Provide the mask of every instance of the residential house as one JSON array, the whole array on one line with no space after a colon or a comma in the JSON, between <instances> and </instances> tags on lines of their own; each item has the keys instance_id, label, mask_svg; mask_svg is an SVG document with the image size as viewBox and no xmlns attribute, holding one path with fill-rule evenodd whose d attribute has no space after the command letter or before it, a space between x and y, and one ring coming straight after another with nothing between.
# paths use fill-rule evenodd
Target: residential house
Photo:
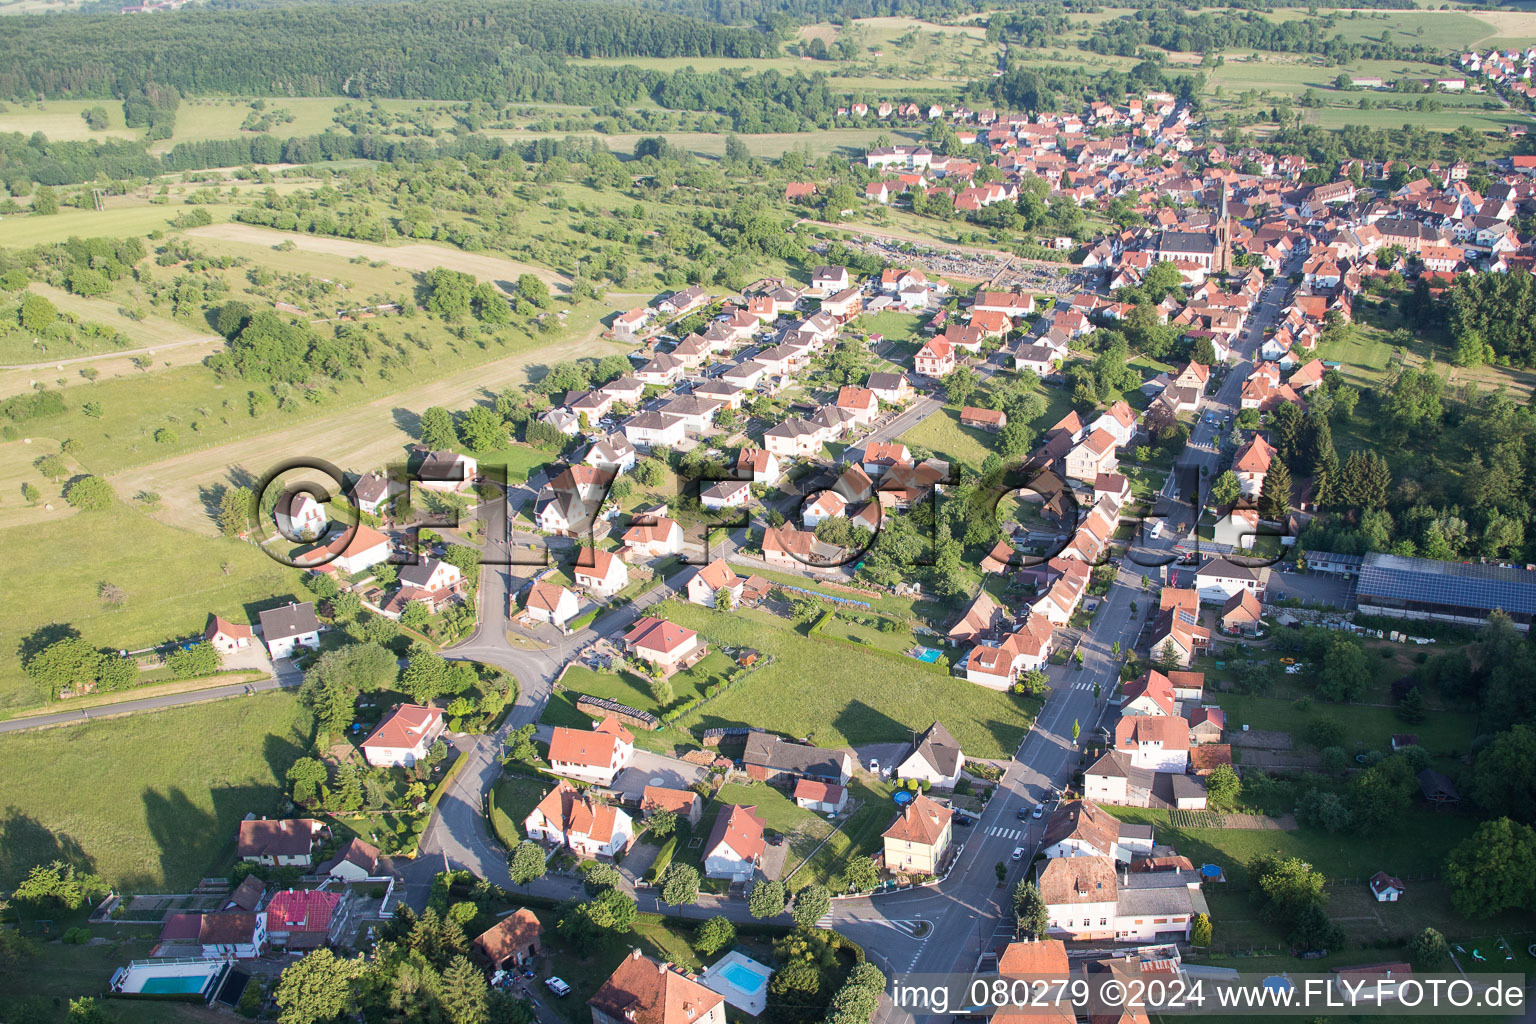
<instances>
[{"instance_id":1,"label":"residential house","mask_svg":"<svg viewBox=\"0 0 1536 1024\"><path fill-rule=\"evenodd\" d=\"M275 893L268 902L264 913L267 938L270 946L292 951L317 949L327 944L333 919L343 899L339 893L317 890L301 890L289 889Z\"/></svg>"},{"instance_id":2,"label":"residential house","mask_svg":"<svg viewBox=\"0 0 1536 1024\"><path fill-rule=\"evenodd\" d=\"M927 342L914 356L914 368L916 373L934 379L942 378L954 370L956 364L953 344L942 339L935 339Z\"/></svg>"},{"instance_id":3,"label":"residential house","mask_svg":"<svg viewBox=\"0 0 1536 1024\"><path fill-rule=\"evenodd\" d=\"M265 914L245 911L228 911L199 914L197 940L203 957L232 960L253 959L261 955L266 946Z\"/></svg>"},{"instance_id":4,"label":"residential house","mask_svg":"<svg viewBox=\"0 0 1536 1024\"><path fill-rule=\"evenodd\" d=\"M359 477L354 483L348 495L353 504L358 510L375 516L382 515L382 509L400 490L393 480L383 475L375 473L368 473Z\"/></svg>"},{"instance_id":5,"label":"residential house","mask_svg":"<svg viewBox=\"0 0 1536 1024\"><path fill-rule=\"evenodd\" d=\"M580 601L572 591L549 580L541 580L532 584L525 598L525 610L529 618L535 621L551 624L564 631L567 622L577 614L580 608Z\"/></svg>"},{"instance_id":6,"label":"residential house","mask_svg":"<svg viewBox=\"0 0 1536 1024\"><path fill-rule=\"evenodd\" d=\"M586 465L618 475L629 472L634 466L637 460L637 453L635 447L623 434L615 432L603 436L593 443L583 457L582 461Z\"/></svg>"},{"instance_id":7,"label":"residential house","mask_svg":"<svg viewBox=\"0 0 1536 1024\"><path fill-rule=\"evenodd\" d=\"M757 814L755 806L729 805L720 809L703 850L703 857L706 877L725 879L735 882L745 882L751 880L761 860L766 844L764 837L765 819Z\"/></svg>"},{"instance_id":8,"label":"residential house","mask_svg":"<svg viewBox=\"0 0 1536 1024\"><path fill-rule=\"evenodd\" d=\"M736 473L739 478L771 487L776 486L782 478L783 469L777 456L771 452L756 448L744 447L737 454Z\"/></svg>"},{"instance_id":9,"label":"residential house","mask_svg":"<svg viewBox=\"0 0 1536 1024\"><path fill-rule=\"evenodd\" d=\"M543 487L535 497L534 518L540 530L560 536L576 537L590 533L614 477L613 471L584 464L567 466Z\"/></svg>"},{"instance_id":10,"label":"residential house","mask_svg":"<svg viewBox=\"0 0 1536 1024\"><path fill-rule=\"evenodd\" d=\"M879 401L891 404L901 404L912 400L917 393L904 373L870 373L865 385Z\"/></svg>"},{"instance_id":11,"label":"residential house","mask_svg":"<svg viewBox=\"0 0 1536 1024\"><path fill-rule=\"evenodd\" d=\"M623 639L624 646L637 657L649 662L664 674L669 674L703 657L707 652L707 645L700 641L696 632L667 621L650 616L645 616L637 620Z\"/></svg>"},{"instance_id":12,"label":"residential house","mask_svg":"<svg viewBox=\"0 0 1536 1024\"><path fill-rule=\"evenodd\" d=\"M463 575L458 567L444 560L428 557L414 564L401 567L398 574L400 588L385 606L386 612L399 613L412 601L424 602L431 611L436 611L449 601L462 593L465 583Z\"/></svg>"},{"instance_id":13,"label":"residential house","mask_svg":"<svg viewBox=\"0 0 1536 1024\"><path fill-rule=\"evenodd\" d=\"M1065 858L1090 855L1107 857L1122 864L1129 864L1136 855L1151 855L1153 847L1152 826L1124 823L1100 808L1092 800L1063 801L1051 813L1041 840L1041 851L1048 858Z\"/></svg>"},{"instance_id":14,"label":"residential house","mask_svg":"<svg viewBox=\"0 0 1536 1024\"><path fill-rule=\"evenodd\" d=\"M1136 872L1118 876L1114 863L1106 857L1063 857L1047 862L1038 882L1048 911L1051 932L1069 939L1141 943L1189 939L1195 915L1209 911L1199 887L1199 875L1185 871Z\"/></svg>"},{"instance_id":15,"label":"residential house","mask_svg":"<svg viewBox=\"0 0 1536 1024\"><path fill-rule=\"evenodd\" d=\"M1065 474L1068 478L1091 483L1101 474L1114 472L1118 465L1115 453L1115 436L1107 430L1101 428L1093 431L1071 448L1066 455L1064 466Z\"/></svg>"},{"instance_id":16,"label":"residential house","mask_svg":"<svg viewBox=\"0 0 1536 1024\"><path fill-rule=\"evenodd\" d=\"M686 586L687 597L690 602L712 608L716 608L720 592L726 593L729 608L740 607L745 580L734 572L724 558L717 558L691 575Z\"/></svg>"},{"instance_id":17,"label":"residential house","mask_svg":"<svg viewBox=\"0 0 1536 1024\"><path fill-rule=\"evenodd\" d=\"M691 790L682 790L650 785L646 785L642 791L641 809L648 815L660 810L670 811L693 826L697 826L702 816L703 801L699 794Z\"/></svg>"},{"instance_id":18,"label":"residential house","mask_svg":"<svg viewBox=\"0 0 1536 1024\"><path fill-rule=\"evenodd\" d=\"M477 460L469 456L449 451L428 451L423 456L417 470L416 478L423 489L445 493L467 490L472 484L478 472Z\"/></svg>"},{"instance_id":19,"label":"residential house","mask_svg":"<svg viewBox=\"0 0 1536 1024\"><path fill-rule=\"evenodd\" d=\"M319 642L319 625L313 602L291 603L284 606L260 612L259 617L263 640L272 659L290 658L299 648L315 649Z\"/></svg>"},{"instance_id":20,"label":"residential house","mask_svg":"<svg viewBox=\"0 0 1536 1024\"><path fill-rule=\"evenodd\" d=\"M290 866L307 867L311 864L313 847L328 833L325 824L315 819L253 819L243 820L239 825L237 841L237 855L241 860L271 866Z\"/></svg>"},{"instance_id":21,"label":"residential house","mask_svg":"<svg viewBox=\"0 0 1536 1024\"><path fill-rule=\"evenodd\" d=\"M1155 774L1152 770L1133 765L1128 754L1117 750L1109 750L1084 772L1083 798L1099 804L1126 806L1150 806Z\"/></svg>"},{"instance_id":22,"label":"residential house","mask_svg":"<svg viewBox=\"0 0 1536 1024\"><path fill-rule=\"evenodd\" d=\"M1187 714L1191 746L1195 747L1200 745L1220 742L1225 726L1225 715L1220 707L1198 707Z\"/></svg>"},{"instance_id":23,"label":"residential house","mask_svg":"<svg viewBox=\"0 0 1536 1024\"><path fill-rule=\"evenodd\" d=\"M796 782L792 797L798 807L819 813L830 814L840 813L847 804L847 791L845 787L810 779L800 779Z\"/></svg>"},{"instance_id":24,"label":"residential house","mask_svg":"<svg viewBox=\"0 0 1536 1024\"><path fill-rule=\"evenodd\" d=\"M549 744L548 759L552 773L603 786L611 785L615 777L631 763L634 754L633 735L611 714L594 724L591 730L555 727Z\"/></svg>"},{"instance_id":25,"label":"residential house","mask_svg":"<svg viewBox=\"0 0 1536 1024\"><path fill-rule=\"evenodd\" d=\"M389 559L391 552L389 538L377 530L363 523L358 523L332 539L328 544L313 548L297 556L294 560L297 566L323 572L333 572L351 576Z\"/></svg>"},{"instance_id":26,"label":"residential house","mask_svg":"<svg viewBox=\"0 0 1536 1024\"><path fill-rule=\"evenodd\" d=\"M1245 589L1228 598L1222 609L1220 620L1221 630L1226 633L1243 633L1256 636L1262 625L1262 608L1258 599L1252 591Z\"/></svg>"},{"instance_id":27,"label":"residential house","mask_svg":"<svg viewBox=\"0 0 1536 1024\"><path fill-rule=\"evenodd\" d=\"M1190 748L1188 723L1183 718L1159 716L1127 716L1120 719L1115 726L1115 749L1128 754L1132 765L1157 771L1183 773L1187 766Z\"/></svg>"},{"instance_id":28,"label":"residential house","mask_svg":"<svg viewBox=\"0 0 1536 1024\"><path fill-rule=\"evenodd\" d=\"M835 406L852 414L857 425L868 426L879 413L879 401L872 389L844 385L839 391Z\"/></svg>"},{"instance_id":29,"label":"residential house","mask_svg":"<svg viewBox=\"0 0 1536 1024\"><path fill-rule=\"evenodd\" d=\"M887 470L898 465L911 465L911 454L906 446L899 442L871 442L866 445L858 463L867 475L873 479L877 479L885 474Z\"/></svg>"},{"instance_id":30,"label":"residential house","mask_svg":"<svg viewBox=\"0 0 1536 1024\"><path fill-rule=\"evenodd\" d=\"M425 759L431 747L441 736L445 729L444 713L440 708L411 704L402 704L394 707L359 746L368 763L376 767L411 767Z\"/></svg>"},{"instance_id":31,"label":"residential house","mask_svg":"<svg viewBox=\"0 0 1536 1024\"><path fill-rule=\"evenodd\" d=\"M578 790L567 781L561 780L523 821L523 833L530 840L568 849L578 857L612 857L625 851L634 839L633 820L621 809L610 804L594 800L591 795Z\"/></svg>"},{"instance_id":32,"label":"residential house","mask_svg":"<svg viewBox=\"0 0 1536 1024\"><path fill-rule=\"evenodd\" d=\"M519 907L475 938L472 944L473 950L494 970L520 967L530 963L542 953L541 936L541 924L533 911L525 907Z\"/></svg>"},{"instance_id":33,"label":"residential house","mask_svg":"<svg viewBox=\"0 0 1536 1024\"><path fill-rule=\"evenodd\" d=\"M1249 497L1255 497L1259 494L1271 463L1277 451L1262 435L1255 434L1251 439L1238 449L1234 456L1233 471L1238 479L1242 494Z\"/></svg>"},{"instance_id":34,"label":"residential house","mask_svg":"<svg viewBox=\"0 0 1536 1024\"><path fill-rule=\"evenodd\" d=\"M644 956L636 948L619 966L589 1001L593 1024L726 1024L725 1002L722 996L672 967Z\"/></svg>"},{"instance_id":35,"label":"residential house","mask_svg":"<svg viewBox=\"0 0 1536 1024\"><path fill-rule=\"evenodd\" d=\"M754 732L748 736L743 760L746 771L752 778L768 782L804 778L846 785L851 777L853 765L851 755L845 751L828 750L807 744L796 743L766 732Z\"/></svg>"},{"instance_id":36,"label":"residential house","mask_svg":"<svg viewBox=\"0 0 1536 1024\"><path fill-rule=\"evenodd\" d=\"M221 654L229 654L249 646L253 636L253 631L249 625L237 625L215 614L210 616L210 620L202 635L203 641L208 643Z\"/></svg>"},{"instance_id":37,"label":"residential house","mask_svg":"<svg viewBox=\"0 0 1536 1024\"><path fill-rule=\"evenodd\" d=\"M623 559L613 552L589 547L580 547L573 569L574 583L594 596L606 598L611 597L623 590L629 583L628 567Z\"/></svg>"},{"instance_id":38,"label":"residential house","mask_svg":"<svg viewBox=\"0 0 1536 1024\"><path fill-rule=\"evenodd\" d=\"M931 786L944 789L953 789L963 770L964 758L959 744L942 724L936 721L918 737L912 749L896 766L896 777L902 779L915 779L928 782Z\"/></svg>"},{"instance_id":39,"label":"residential house","mask_svg":"<svg viewBox=\"0 0 1536 1024\"><path fill-rule=\"evenodd\" d=\"M324 506L306 491L286 490L279 497L275 510L275 519L279 530L287 538L298 540L313 540L325 531L328 521Z\"/></svg>"},{"instance_id":40,"label":"residential house","mask_svg":"<svg viewBox=\"0 0 1536 1024\"><path fill-rule=\"evenodd\" d=\"M922 794L918 794L898 814L895 820L882 835L885 867L892 872L937 874L951 842L953 811Z\"/></svg>"},{"instance_id":41,"label":"residential house","mask_svg":"<svg viewBox=\"0 0 1536 1024\"><path fill-rule=\"evenodd\" d=\"M656 557L675 554L681 551L683 544L683 532L679 523L665 516L643 516L636 519L623 535L623 542L634 555L641 557Z\"/></svg>"},{"instance_id":42,"label":"residential house","mask_svg":"<svg viewBox=\"0 0 1536 1024\"><path fill-rule=\"evenodd\" d=\"M1199 591L1202 602L1223 604L1235 594L1247 590L1257 596L1263 592L1263 569L1237 565L1224 558L1213 557L1200 567L1196 574L1196 587Z\"/></svg>"},{"instance_id":43,"label":"residential house","mask_svg":"<svg viewBox=\"0 0 1536 1024\"><path fill-rule=\"evenodd\" d=\"M746 506L751 500L750 482L746 480L720 480L701 490L699 498L701 504L704 508L717 511L732 508L740 508Z\"/></svg>"},{"instance_id":44,"label":"residential house","mask_svg":"<svg viewBox=\"0 0 1536 1024\"><path fill-rule=\"evenodd\" d=\"M1157 658L1168 657L1181 666L1188 666L1196 655L1210 648L1210 633L1208 628L1200 625L1197 616L1185 610L1170 608L1159 613L1150 628L1150 649Z\"/></svg>"},{"instance_id":45,"label":"residential house","mask_svg":"<svg viewBox=\"0 0 1536 1024\"><path fill-rule=\"evenodd\" d=\"M986 590L981 589L956 623L949 630L947 636L952 643L972 642L982 634L995 631L999 626L1003 617L1002 609Z\"/></svg>"},{"instance_id":46,"label":"residential house","mask_svg":"<svg viewBox=\"0 0 1536 1024\"><path fill-rule=\"evenodd\" d=\"M847 268L836 266L816 266L812 272L809 293L814 297L821 297L845 290L850 287L850 278Z\"/></svg>"},{"instance_id":47,"label":"residential house","mask_svg":"<svg viewBox=\"0 0 1536 1024\"><path fill-rule=\"evenodd\" d=\"M377 876L379 853L377 848L355 837L350 840L329 859L316 867L316 873L345 882L361 882Z\"/></svg>"},{"instance_id":48,"label":"residential house","mask_svg":"<svg viewBox=\"0 0 1536 1024\"><path fill-rule=\"evenodd\" d=\"M624 422L622 429L626 439L636 446L648 448L655 446L677 446L686 438L686 427L682 419L653 412L643 412L632 416Z\"/></svg>"}]
</instances>

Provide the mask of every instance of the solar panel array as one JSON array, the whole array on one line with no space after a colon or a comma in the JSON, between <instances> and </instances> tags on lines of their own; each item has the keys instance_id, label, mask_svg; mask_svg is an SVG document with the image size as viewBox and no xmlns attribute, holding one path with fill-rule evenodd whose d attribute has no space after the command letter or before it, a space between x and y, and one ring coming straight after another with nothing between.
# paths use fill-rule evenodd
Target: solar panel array
<instances>
[{"instance_id":1,"label":"solar panel array","mask_svg":"<svg viewBox=\"0 0 1536 1024\"><path fill-rule=\"evenodd\" d=\"M1360 572L1357 593L1361 598L1373 597L1418 604L1430 604L1490 611L1496 608L1512 613L1536 614L1536 572L1517 567L1440 561L1378 553L1367 555Z\"/></svg>"}]
</instances>

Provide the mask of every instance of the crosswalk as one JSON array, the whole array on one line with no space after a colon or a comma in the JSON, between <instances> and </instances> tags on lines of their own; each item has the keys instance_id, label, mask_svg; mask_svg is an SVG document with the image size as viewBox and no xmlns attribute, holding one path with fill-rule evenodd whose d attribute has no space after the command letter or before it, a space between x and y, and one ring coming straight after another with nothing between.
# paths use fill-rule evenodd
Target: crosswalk
<instances>
[{"instance_id":1,"label":"crosswalk","mask_svg":"<svg viewBox=\"0 0 1536 1024\"><path fill-rule=\"evenodd\" d=\"M925 926L926 922L916 919L899 919L895 920L888 920L886 923L901 932L909 936L916 937L918 932Z\"/></svg>"},{"instance_id":2,"label":"crosswalk","mask_svg":"<svg viewBox=\"0 0 1536 1024\"><path fill-rule=\"evenodd\" d=\"M988 836L1001 837L1010 840L1015 840L1019 838L1023 835L1025 830L1017 828L1010 828L1003 826L995 826L988 830Z\"/></svg>"},{"instance_id":3,"label":"crosswalk","mask_svg":"<svg viewBox=\"0 0 1536 1024\"><path fill-rule=\"evenodd\" d=\"M1067 688L1073 690L1088 691L1092 691L1095 681L1091 678L1085 677L1072 680L1070 684ZM1063 687L1056 687L1059 689Z\"/></svg>"}]
</instances>

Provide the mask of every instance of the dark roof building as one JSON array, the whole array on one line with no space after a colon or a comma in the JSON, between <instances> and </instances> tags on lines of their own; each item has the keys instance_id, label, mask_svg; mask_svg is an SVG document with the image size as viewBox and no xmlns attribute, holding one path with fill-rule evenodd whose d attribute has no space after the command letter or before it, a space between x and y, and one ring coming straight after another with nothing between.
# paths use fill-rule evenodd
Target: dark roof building
<instances>
[{"instance_id":1,"label":"dark roof building","mask_svg":"<svg viewBox=\"0 0 1536 1024\"><path fill-rule=\"evenodd\" d=\"M1360 613L1407 619L1443 621L1463 625L1477 625L1486 621L1490 612L1502 609L1521 630L1528 630L1536 610L1536 570L1510 565L1452 562L1371 552L1363 558L1357 588L1357 602Z\"/></svg>"}]
</instances>

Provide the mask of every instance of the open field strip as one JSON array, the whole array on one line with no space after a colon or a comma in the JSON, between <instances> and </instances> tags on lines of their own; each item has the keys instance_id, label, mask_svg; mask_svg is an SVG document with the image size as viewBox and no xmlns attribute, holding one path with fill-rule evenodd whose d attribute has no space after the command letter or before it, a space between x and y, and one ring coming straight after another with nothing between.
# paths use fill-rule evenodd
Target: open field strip
<instances>
[{"instance_id":1,"label":"open field strip","mask_svg":"<svg viewBox=\"0 0 1536 1024\"><path fill-rule=\"evenodd\" d=\"M391 246L332 237L285 232L242 223L226 223L191 229L184 233L188 237L217 239L271 247L286 241L305 251L349 258L361 257L372 261L383 261L400 268L423 273L442 267L460 271L510 286L520 274L531 273L553 286L561 288L569 287L569 278L549 269L506 259L422 242Z\"/></svg>"}]
</instances>

